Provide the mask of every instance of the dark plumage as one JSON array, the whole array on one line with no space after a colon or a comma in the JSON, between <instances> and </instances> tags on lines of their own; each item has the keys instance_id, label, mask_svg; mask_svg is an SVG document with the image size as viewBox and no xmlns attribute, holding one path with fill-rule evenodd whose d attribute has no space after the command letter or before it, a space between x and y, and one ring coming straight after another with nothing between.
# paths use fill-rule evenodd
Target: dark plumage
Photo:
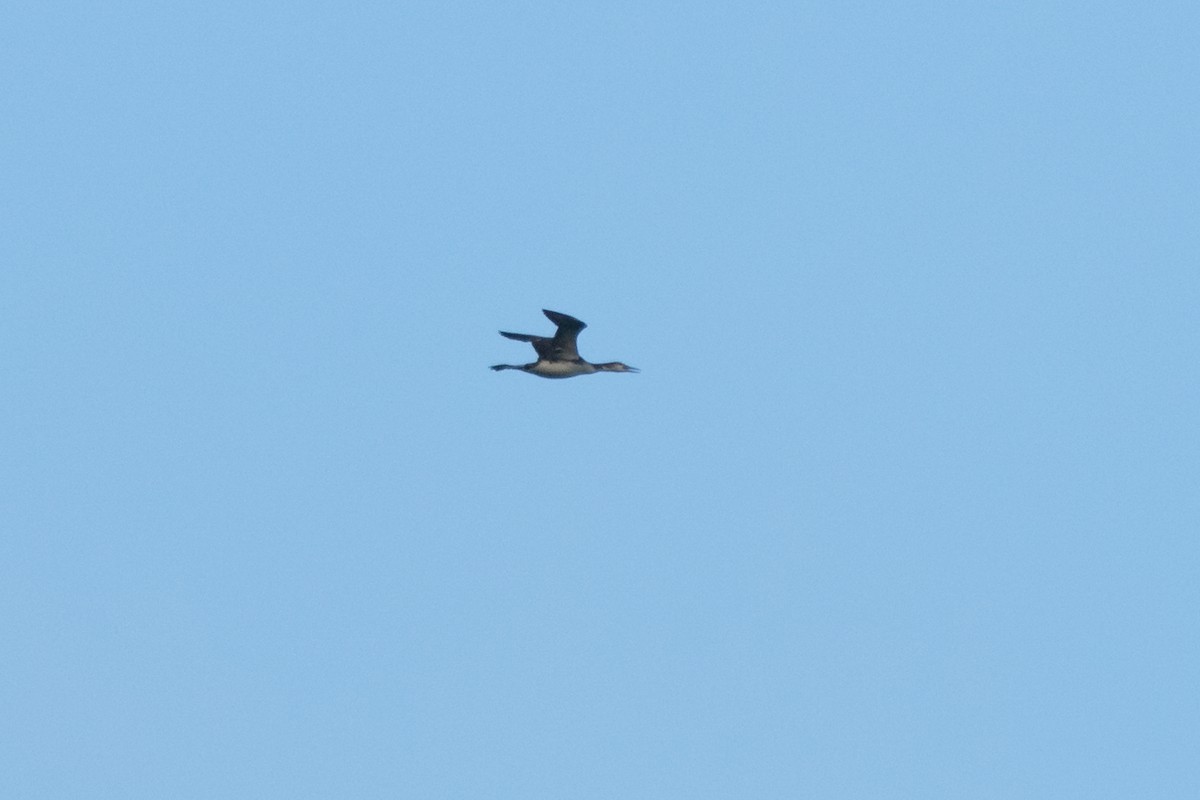
<instances>
[{"instance_id":1,"label":"dark plumage","mask_svg":"<svg viewBox=\"0 0 1200 800\"><path fill-rule=\"evenodd\" d=\"M549 337L499 331L505 338L532 343L539 360L528 364L518 365L497 364L490 368L496 371L513 369L548 378L564 378L604 371L609 372L638 372L638 370L620 362L590 363L580 357L577 348L577 336L587 327L585 323L569 315L544 309L543 313L558 327L555 334Z\"/></svg>"}]
</instances>

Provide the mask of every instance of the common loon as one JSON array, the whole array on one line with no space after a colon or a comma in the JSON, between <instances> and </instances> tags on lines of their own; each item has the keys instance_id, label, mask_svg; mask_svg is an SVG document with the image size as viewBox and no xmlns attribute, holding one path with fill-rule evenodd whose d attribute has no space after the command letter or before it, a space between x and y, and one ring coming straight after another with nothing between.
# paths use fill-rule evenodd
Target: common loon
<instances>
[{"instance_id":1,"label":"common loon","mask_svg":"<svg viewBox=\"0 0 1200 800\"><path fill-rule=\"evenodd\" d=\"M538 361L522 365L497 364L490 368L496 371L510 369L519 370L545 378L565 378L599 372L638 372L639 370L620 362L590 363L580 357L577 350L577 336L587 325L583 322L568 315L544 309L543 313L558 327L553 338L499 331L501 335L507 338L531 343L538 355Z\"/></svg>"}]
</instances>

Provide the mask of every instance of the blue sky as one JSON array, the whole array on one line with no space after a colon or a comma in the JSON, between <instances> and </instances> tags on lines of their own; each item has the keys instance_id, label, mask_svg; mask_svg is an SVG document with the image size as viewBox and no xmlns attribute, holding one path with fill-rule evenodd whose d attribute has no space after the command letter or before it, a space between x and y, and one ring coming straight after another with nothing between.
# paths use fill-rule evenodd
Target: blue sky
<instances>
[{"instance_id":1,"label":"blue sky","mask_svg":"<svg viewBox=\"0 0 1200 800\"><path fill-rule=\"evenodd\" d=\"M9 11L0 38L4 112L0 121L0 672L0 794L6 797L707 798L1107 798L1195 796L1200 715L1200 531L1198 124L1198 13L1193 3L38 3ZM485 368L533 355L495 331L549 332L542 307L584 318L583 356L632 363L643 373L554 381Z\"/></svg>"}]
</instances>

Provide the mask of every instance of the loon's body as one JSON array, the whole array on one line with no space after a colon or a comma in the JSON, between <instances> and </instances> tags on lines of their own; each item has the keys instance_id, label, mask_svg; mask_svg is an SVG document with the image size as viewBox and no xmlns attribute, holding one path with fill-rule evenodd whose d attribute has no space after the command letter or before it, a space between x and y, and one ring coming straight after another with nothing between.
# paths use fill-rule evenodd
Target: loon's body
<instances>
[{"instance_id":1,"label":"loon's body","mask_svg":"<svg viewBox=\"0 0 1200 800\"><path fill-rule=\"evenodd\" d=\"M512 369L547 378L566 378L599 372L638 372L638 370L620 362L590 363L580 357L577 348L577 336L587 325L581 321L568 315L543 309L544 314L558 327L553 337L544 337L500 331L501 335L507 338L531 343L538 355L538 361L522 365L498 364L490 368L496 371Z\"/></svg>"}]
</instances>

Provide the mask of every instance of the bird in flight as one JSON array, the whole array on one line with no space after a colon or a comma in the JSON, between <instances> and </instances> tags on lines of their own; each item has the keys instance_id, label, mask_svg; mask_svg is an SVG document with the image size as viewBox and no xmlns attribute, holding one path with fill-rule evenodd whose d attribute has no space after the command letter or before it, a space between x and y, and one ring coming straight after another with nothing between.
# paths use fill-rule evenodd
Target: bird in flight
<instances>
[{"instance_id":1,"label":"bird in flight","mask_svg":"<svg viewBox=\"0 0 1200 800\"><path fill-rule=\"evenodd\" d=\"M522 365L497 364L490 368L496 371L512 369L547 378L566 378L600 372L639 372L639 370L620 362L590 363L579 356L577 348L577 336L587 326L584 322L565 314L543 309L544 314L558 327L553 337L546 337L500 331L501 335L507 338L531 343L538 355L537 361Z\"/></svg>"}]
</instances>

